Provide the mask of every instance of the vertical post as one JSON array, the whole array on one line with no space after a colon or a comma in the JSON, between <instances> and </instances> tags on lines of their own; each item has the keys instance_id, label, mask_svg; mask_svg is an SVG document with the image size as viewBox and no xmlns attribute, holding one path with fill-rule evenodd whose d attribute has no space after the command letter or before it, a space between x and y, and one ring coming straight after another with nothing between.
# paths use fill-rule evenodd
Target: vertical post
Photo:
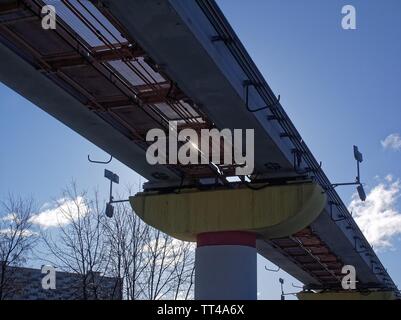
<instances>
[{"instance_id":1,"label":"vertical post","mask_svg":"<svg viewBox=\"0 0 401 320\"><path fill-rule=\"evenodd\" d=\"M197 240L195 276L195 300L257 300L257 267L256 234L248 232L239 232L231 231L229 232L220 232L206 233L198 235Z\"/></svg>"},{"instance_id":2,"label":"vertical post","mask_svg":"<svg viewBox=\"0 0 401 320\"><path fill-rule=\"evenodd\" d=\"M112 190L113 182L114 181L110 180L110 196L109 203L111 204L113 201Z\"/></svg>"}]
</instances>

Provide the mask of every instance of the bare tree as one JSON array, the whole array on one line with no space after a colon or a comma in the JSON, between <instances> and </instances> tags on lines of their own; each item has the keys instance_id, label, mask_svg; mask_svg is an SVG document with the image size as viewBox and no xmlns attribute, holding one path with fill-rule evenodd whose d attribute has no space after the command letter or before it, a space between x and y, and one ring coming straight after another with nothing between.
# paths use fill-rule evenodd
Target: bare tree
<instances>
[{"instance_id":1,"label":"bare tree","mask_svg":"<svg viewBox=\"0 0 401 320\"><path fill-rule=\"evenodd\" d=\"M124 298L130 300L135 300L140 299L143 295L143 288L141 284L141 280L149 263L146 258L145 253L143 249L149 241L149 235L150 227L143 223L137 216L132 213L132 209L126 205L119 204L115 209L113 218L106 220L105 229L105 233L109 249L111 259L110 264L110 271L113 276L121 277L123 280Z\"/></svg>"},{"instance_id":2,"label":"bare tree","mask_svg":"<svg viewBox=\"0 0 401 320\"><path fill-rule=\"evenodd\" d=\"M158 230L152 229L150 238L145 248L146 255L149 262L149 266L146 270L146 277L144 283L146 289L145 294L145 298L150 300L171 299L183 299L191 297L190 292L192 285L192 280L194 263L192 245L172 238Z\"/></svg>"},{"instance_id":3,"label":"bare tree","mask_svg":"<svg viewBox=\"0 0 401 320\"><path fill-rule=\"evenodd\" d=\"M175 257L173 266L174 278L174 286L175 290L173 298L175 300L188 300L194 298L193 290L195 270L195 254L194 256L195 246L191 243L185 242L181 242L175 246Z\"/></svg>"},{"instance_id":4,"label":"bare tree","mask_svg":"<svg viewBox=\"0 0 401 320\"><path fill-rule=\"evenodd\" d=\"M0 202L0 290L0 300L6 299L17 290L18 290L14 273L15 267L19 266L25 262L37 239L34 232L31 231L31 219L33 211L33 201L20 198L9 195L7 200Z\"/></svg>"},{"instance_id":5,"label":"bare tree","mask_svg":"<svg viewBox=\"0 0 401 320\"><path fill-rule=\"evenodd\" d=\"M63 270L76 273L81 275L81 283L79 287L82 299L99 299L99 284L94 281L94 274L100 279L99 275L114 277L121 280L115 287L116 294L122 288L124 298L129 300L146 299L192 299L192 294L194 270L194 250L191 244L178 241L147 225L134 213L128 203L121 203L115 206L113 219L107 219L104 213L104 207L100 202L96 194L91 200L85 192L78 193L74 184L65 191L61 201L57 206L61 217L57 229L44 233L43 240L52 256L48 261Z\"/></svg>"},{"instance_id":6,"label":"bare tree","mask_svg":"<svg viewBox=\"0 0 401 320\"><path fill-rule=\"evenodd\" d=\"M84 300L111 298L103 296L101 288L102 277L107 273L109 264L110 256L107 248L103 231L104 220L103 209L99 207L99 203L96 192L93 200L89 200L86 192L79 193L75 184L74 184L63 192L63 197L57 207L59 216L58 227L56 231L47 232L43 234L43 240L52 257L46 260L64 271L73 272L80 276L80 283L75 284L76 290L80 291L79 297Z\"/></svg>"},{"instance_id":7,"label":"bare tree","mask_svg":"<svg viewBox=\"0 0 401 320\"><path fill-rule=\"evenodd\" d=\"M145 282L147 290L145 292L146 298L150 300L157 300L168 296L173 290L172 286L174 274L173 270L174 258L174 250L173 239L158 230L152 230L151 232L152 236L145 249L147 252L147 256L149 260L149 267L147 270L147 278Z\"/></svg>"},{"instance_id":8,"label":"bare tree","mask_svg":"<svg viewBox=\"0 0 401 320\"><path fill-rule=\"evenodd\" d=\"M111 258L109 270L113 270L113 275L123 277L124 297L131 300L140 299L156 300L161 299L192 299L194 268L194 254L193 245L176 240L163 233L148 226L134 213L129 205L119 204L115 209L114 217L106 222L107 235Z\"/></svg>"}]
</instances>

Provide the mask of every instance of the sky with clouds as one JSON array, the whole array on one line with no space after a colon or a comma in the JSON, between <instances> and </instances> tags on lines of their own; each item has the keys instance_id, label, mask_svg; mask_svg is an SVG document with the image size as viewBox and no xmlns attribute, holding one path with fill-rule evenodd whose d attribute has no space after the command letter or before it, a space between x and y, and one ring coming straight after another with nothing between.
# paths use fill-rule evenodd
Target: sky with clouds
<instances>
[{"instance_id":1,"label":"sky with clouds","mask_svg":"<svg viewBox=\"0 0 401 320\"><path fill-rule=\"evenodd\" d=\"M390 133L385 139L381 141L382 146L386 149L390 149L396 151L400 151L401 149L401 135L398 133Z\"/></svg>"},{"instance_id":2,"label":"sky with clouds","mask_svg":"<svg viewBox=\"0 0 401 320\"><path fill-rule=\"evenodd\" d=\"M401 195L401 185L399 179L395 180L390 174L383 180L378 182L370 191L365 202L361 201L356 193L354 194L348 208L367 239L373 247L379 250L384 250L393 248L393 242L395 238L401 234L401 214L397 207L399 199Z\"/></svg>"},{"instance_id":3,"label":"sky with clouds","mask_svg":"<svg viewBox=\"0 0 401 320\"><path fill-rule=\"evenodd\" d=\"M377 252L396 283L401 286L401 198L401 58L401 2L397 0L380 1L376 0L325 1L315 0L292 1L288 0L256 0L249 2L238 0L217 0L223 11L276 94L280 94L282 104L312 151L332 182L352 181L355 177L355 165L351 148L355 143L363 153L362 177L368 197L363 203L356 197L353 187L337 189L365 235ZM0 83L0 197L5 197L10 192L34 197L40 209L32 221L40 228L55 228L66 221L61 212L71 199L62 198L62 189L74 179L82 189L97 189L103 199L107 199L108 185L103 176L104 166L88 164L87 154L97 159L108 159L105 153L4 86ZM279 276L285 278L285 292L297 291L292 285L299 283L283 272L274 273L264 270L275 266L260 258L258 265L259 297L265 299L280 298ZM121 184L115 191L123 193L129 185L136 191L144 180L115 159L107 168L121 175ZM357 15L357 30L346 31L341 28L341 9L344 4L354 4Z\"/></svg>"},{"instance_id":4,"label":"sky with clouds","mask_svg":"<svg viewBox=\"0 0 401 320\"><path fill-rule=\"evenodd\" d=\"M78 196L75 198L61 198L56 201L52 203L46 203L40 208L39 212L33 215L31 219L31 223L38 226L43 229L62 227L79 218L84 216L89 213L89 206L85 200L82 196Z\"/></svg>"}]
</instances>

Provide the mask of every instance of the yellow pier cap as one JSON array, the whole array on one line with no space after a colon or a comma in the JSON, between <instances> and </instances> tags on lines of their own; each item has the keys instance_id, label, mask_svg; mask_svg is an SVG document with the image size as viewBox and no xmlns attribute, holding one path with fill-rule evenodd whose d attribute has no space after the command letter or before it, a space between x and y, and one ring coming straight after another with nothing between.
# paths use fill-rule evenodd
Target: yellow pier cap
<instances>
[{"instance_id":1,"label":"yellow pier cap","mask_svg":"<svg viewBox=\"0 0 401 320\"><path fill-rule=\"evenodd\" d=\"M234 231L248 231L257 233L266 238L277 238L291 235L303 229L309 225L320 215L326 204L326 195L317 183L303 183L280 186L270 186L257 191L244 187L232 189L201 191L193 189L181 190L180 194L161 194L148 192L140 193L130 198L131 207L141 219L148 224L178 239L188 241L195 241L198 234L209 232Z\"/></svg>"}]
</instances>

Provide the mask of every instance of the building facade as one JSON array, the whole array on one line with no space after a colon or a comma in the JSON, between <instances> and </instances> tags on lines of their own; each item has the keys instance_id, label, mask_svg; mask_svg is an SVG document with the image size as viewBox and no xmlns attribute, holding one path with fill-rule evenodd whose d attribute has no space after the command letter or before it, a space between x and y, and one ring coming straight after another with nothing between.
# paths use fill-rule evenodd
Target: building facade
<instances>
[{"instance_id":1,"label":"building facade","mask_svg":"<svg viewBox=\"0 0 401 320\"><path fill-rule=\"evenodd\" d=\"M102 276L100 273L93 273L85 276L80 274L56 271L54 275L54 283L53 288L42 284L44 277L49 276L46 272L43 274L41 269L36 269L20 267L8 267L4 275L3 284L0 288L1 294L1 298L5 300L122 300L122 279ZM0 270L0 277L3 278L2 272Z\"/></svg>"}]
</instances>

